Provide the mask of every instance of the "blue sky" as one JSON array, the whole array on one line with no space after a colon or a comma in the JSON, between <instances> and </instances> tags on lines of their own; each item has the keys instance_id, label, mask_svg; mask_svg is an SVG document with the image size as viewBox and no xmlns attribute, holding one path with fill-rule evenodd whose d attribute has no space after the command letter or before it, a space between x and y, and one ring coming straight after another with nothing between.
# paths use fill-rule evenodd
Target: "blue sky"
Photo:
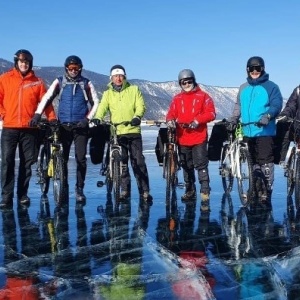
<instances>
[{"instance_id":1,"label":"blue sky","mask_svg":"<svg viewBox=\"0 0 300 300\"><path fill-rule=\"evenodd\" d=\"M0 57L12 61L14 52L21 48L29 49L34 56L34 66L62 66L67 55L76 54L82 58L85 69L108 75L111 65L122 64L125 68L129 79L142 79L158 82L175 80L181 69L190 68L195 72L198 82L207 85L230 87L237 87L246 80L245 64L248 58L254 55L262 56L265 60L266 68L271 80L278 84L284 97L289 97L294 87L300 83L300 39L299 35L300 21L300 0L262 0L258 1L228 0L192 0L188 1L168 0L154 1L138 0L116 1L106 0L65 1L44 1L29 0L25 1L2 1L0 13Z\"/></svg>"}]
</instances>

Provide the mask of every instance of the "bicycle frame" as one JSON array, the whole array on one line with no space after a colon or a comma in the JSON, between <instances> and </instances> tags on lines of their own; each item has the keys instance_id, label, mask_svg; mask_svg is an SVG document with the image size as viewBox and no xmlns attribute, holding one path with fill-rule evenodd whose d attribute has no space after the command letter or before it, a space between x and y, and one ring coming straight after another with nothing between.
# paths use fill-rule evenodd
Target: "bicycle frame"
<instances>
[{"instance_id":1,"label":"bicycle frame","mask_svg":"<svg viewBox=\"0 0 300 300\"><path fill-rule=\"evenodd\" d=\"M242 141L242 137L237 137L236 139L228 144L229 145L229 149L225 156L224 160L220 164L224 165L224 161L228 161L229 163L228 167L230 168L232 176L238 179L238 180L242 178L242 175L240 167L240 151L241 147L247 147L247 144ZM227 166L226 162L225 166Z\"/></svg>"},{"instance_id":2,"label":"bicycle frame","mask_svg":"<svg viewBox=\"0 0 300 300\"><path fill-rule=\"evenodd\" d=\"M119 125L123 125L127 126L131 123L128 121L119 123L105 122L105 124L110 126L110 138L106 145L106 153L102 165L100 172L103 176L106 176L105 182L101 181L97 181L97 186L102 187L105 183L107 187L107 196L110 197L112 190L114 193L115 203L115 207L117 209L120 198L121 182L121 178L123 171L123 167L124 167L122 159L123 155L122 154L122 146L119 144L117 136L117 128Z\"/></svg>"}]
</instances>

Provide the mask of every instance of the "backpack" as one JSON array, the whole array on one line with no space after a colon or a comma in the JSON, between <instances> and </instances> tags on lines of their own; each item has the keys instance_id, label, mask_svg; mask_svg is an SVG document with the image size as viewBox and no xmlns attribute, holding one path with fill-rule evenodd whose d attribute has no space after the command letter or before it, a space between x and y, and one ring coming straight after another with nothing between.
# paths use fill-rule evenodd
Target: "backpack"
<instances>
[{"instance_id":1,"label":"backpack","mask_svg":"<svg viewBox=\"0 0 300 300\"><path fill-rule=\"evenodd\" d=\"M65 75L57 78L60 84L60 89L57 98L57 99L59 102L64 88L67 84L74 84L74 82L67 81L66 77ZM89 99L87 91L88 87L87 82L88 84L88 80L82 80L75 84L79 84L83 92L85 100L88 101Z\"/></svg>"}]
</instances>

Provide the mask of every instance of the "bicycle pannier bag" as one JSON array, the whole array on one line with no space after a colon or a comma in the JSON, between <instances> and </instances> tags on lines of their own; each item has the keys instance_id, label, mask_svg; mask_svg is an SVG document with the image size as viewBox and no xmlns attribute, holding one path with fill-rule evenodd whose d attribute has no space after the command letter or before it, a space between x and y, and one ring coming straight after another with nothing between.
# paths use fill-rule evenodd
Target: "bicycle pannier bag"
<instances>
[{"instance_id":1,"label":"bicycle pannier bag","mask_svg":"<svg viewBox=\"0 0 300 300\"><path fill-rule=\"evenodd\" d=\"M287 154L290 143L293 139L293 127L290 123L282 122L278 122L276 125L276 135L274 141L274 163L278 165L281 161L285 161L286 155Z\"/></svg>"},{"instance_id":2,"label":"bicycle pannier bag","mask_svg":"<svg viewBox=\"0 0 300 300\"><path fill-rule=\"evenodd\" d=\"M227 132L226 128L224 124L218 124L216 123L213 127L209 138L208 145L208 157L210 161L216 161L220 160L221 156L221 152L222 150L223 144L227 139Z\"/></svg>"},{"instance_id":3,"label":"bicycle pannier bag","mask_svg":"<svg viewBox=\"0 0 300 300\"><path fill-rule=\"evenodd\" d=\"M164 144L167 143L167 128L160 128L158 133L157 142L155 147L155 151L157 159L158 162L161 167L163 163L163 162Z\"/></svg>"},{"instance_id":4,"label":"bicycle pannier bag","mask_svg":"<svg viewBox=\"0 0 300 300\"><path fill-rule=\"evenodd\" d=\"M89 152L92 164L98 164L102 163L104 154L105 145L106 141L109 141L110 131L108 130L110 130L108 125L102 125L91 128L90 129L89 135L91 138L89 144Z\"/></svg>"}]
</instances>

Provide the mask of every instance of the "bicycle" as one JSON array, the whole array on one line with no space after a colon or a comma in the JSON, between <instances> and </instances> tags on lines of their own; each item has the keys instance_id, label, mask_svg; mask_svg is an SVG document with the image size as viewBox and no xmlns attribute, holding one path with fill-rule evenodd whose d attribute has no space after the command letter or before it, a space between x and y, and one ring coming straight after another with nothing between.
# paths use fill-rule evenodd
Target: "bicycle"
<instances>
[{"instance_id":1,"label":"bicycle","mask_svg":"<svg viewBox=\"0 0 300 300\"><path fill-rule=\"evenodd\" d=\"M122 160L122 148L118 141L117 134L117 127L120 125L124 125L126 126L130 124L130 121L123 121L125 122L117 123L105 122L101 124L110 125L110 138L106 146L105 156L102 164L101 175L105 176L105 181L97 181L97 187L101 187L106 184L108 196L113 192L115 206L117 207L120 201L121 187L121 179L122 171L124 166Z\"/></svg>"},{"instance_id":2,"label":"bicycle","mask_svg":"<svg viewBox=\"0 0 300 300\"><path fill-rule=\"evenodd\" d=\"M60 123L50 123L47 121L39 121L38 128L46 130L45 138L41 147L40 152L37 168L38 184L40 184L42 194L47 194L49 188L50 182L50 178L52 178L53 184L53 190L54 200L57 206L61 206L65 200L65 195L67 188L66 168L63 155L62 145L59 137ZM75 124L67 124L70 126Z\"/></svg>"},{"instance_id":3,"label":"bicycle","mask_svg":"<svg viewBox=\"0 0 300 300\"><path fill-rule=\"evenodd\" d=\"M226 193L230 193L232 190L234 178L238 179L237 180L239 197L243 206L247 206L250 202L249 200L253 193L254 189L254 178L252 170L253 166L252 161L248 147L247 143L243 141L242 128L244 126L257 123L252 122L250 123L238 123L236 130L234 135L233 131L227 130L228 136L228 140L223 146L221 153L221 158L219 166L219 174L221 175L223 188ZM225 120L218 123L219 124L228 127L229 122Z\"/></svg>"},{"instance_id":4,"label":"bicycle","mask_svg":"<svg viewBox=\"0 0 300 300\"><path fill-rule=\"evenodd\" d=\"M296 210L297 211L300 205L300 144L299 137L295 129L293 132L293 146L289 148L284 165L284 175L287 179L287 193L288 197L292 197L294 193L294 202ZM281 122L285 122L290 123L290 127L298 121L292 118L287 118L283 119L279 118L277 120Z\"/></svg>"},{"instance_id":5,"label":"bicycle","mask_svg":"<svg viewBox=\"0 0 300 300\"><path fill-rule=\"evenodd\" d=\"M178 147L176 141L176 129L168 127L163 129L167 130L166 131L166 140L163 146L163 156L162 154L163 160L162 164L163 170L163 178L166 179L166 202L170 202L171 196L177 186L179 186L178 179L178 172L180 169L180 165L178 157ZM166 124L166 121L149 121L145 121L147 125L161 127L162 124Z\"/></svg>"}]
</instances>

